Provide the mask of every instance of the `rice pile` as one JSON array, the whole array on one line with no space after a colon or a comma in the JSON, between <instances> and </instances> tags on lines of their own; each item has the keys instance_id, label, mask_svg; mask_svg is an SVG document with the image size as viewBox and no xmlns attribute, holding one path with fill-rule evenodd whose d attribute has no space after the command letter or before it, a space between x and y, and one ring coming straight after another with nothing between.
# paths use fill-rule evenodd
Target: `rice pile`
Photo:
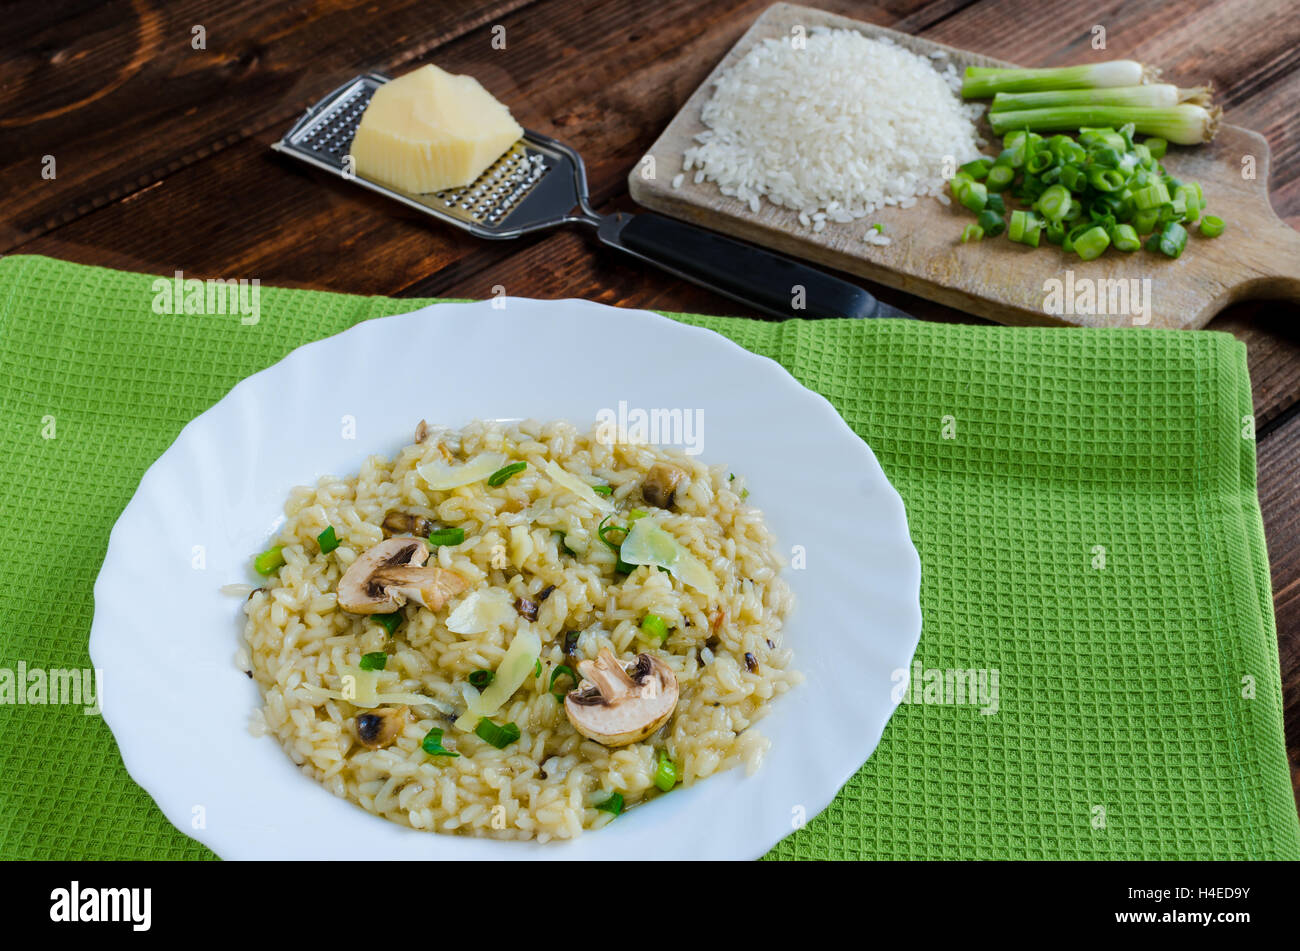
<instances>
[{"instance_id":1,"label":"rice pile","mask_svg":"<svg viewBox=\"0 0 1300 951\"><path fill-rule=\"evenodd\" d=\"M353 479L328 477L292 491L285 509L287 520L277 538L287 563L245 605L244 643L236 659L255 678L265 701L251 722L254 734L272 734L306 774L363 808L416 829L514 839L566 839L615 819L595 806L617 791L629 807L659 794L653 780L659 750L667 750L685 784L737 766L757 769L768 743L753 727L776 697L798 682L780 629L791 604L774 541L759 511L743 502L744 477L647 444L609 443L563 422L475 423L460 431L436 431L390 460L371 456ZM409 603L392 638L374 618L341 611L334 594L343 571L365 550L383 540L385 515L396 510L466 530L463 544L439 547L428 561L467 578L470 588L436 612ZM674 716L644 742L612 750L580 736L549 689L553 669L595 656L604 645L626 664L640 652L652 653L673 668L681 690ZM447 615L474 592L501 588L512 601L554 584L531 625L542 637L541 677L529 677L493 720L517 724L521 738L501 750L451 724L464 709L462 686L475 669L495 670L524 620L514 612L480 635L454 634L446 628ZM615 553L596 537L604 513L546 475L547 459L588 483L612 485L616 524L625 524L630 510L649 507L640 496L641 481L655 462L667 461L689 474L671 510L652 509L652 517L711 571L721 593L709 599L667 574L642 565L626 576L615 573ZM373 751L356 737L356 705L327 696L366 652L389 651L378 689L426 695L393 745ZM431 491L416 467L425 462L463 461L490 450L529 464L499 488L481 482L444 491ZM638 625L649 611L664 617L671 631L661 646L650 645ZM458 758L430 756L420 745L435 726ZM344 542L333 553L321 554L316 538L330 525ZM568 632L577 632L575 659L563 653Z\"/></svg>"},{"instance_id":2,"label":"rice pile","mask_svg":"<svg viewBox=\"0 0 1300 951\"><path fill-rule=\"evenodd\" d=\"M960 78L951 63L940 73L935 59L916 55L885 39L870 39L855 30L816 28L803 38L768 39L757 45L717 80L714 95L703 109L702 120L709 127L685 153L685 171L695 170L694 182L715 181L723 194L737 198L757 213L761 198L798 212L800 223L819 232L829 223L845 223L863 217L883 206L914 206L917 196L938 194L957 165L978 156L980 142L975 124L982 107L960 102ZM886 242L872 230L868 236L875 244Z\"/></svg>"}]
</instances>

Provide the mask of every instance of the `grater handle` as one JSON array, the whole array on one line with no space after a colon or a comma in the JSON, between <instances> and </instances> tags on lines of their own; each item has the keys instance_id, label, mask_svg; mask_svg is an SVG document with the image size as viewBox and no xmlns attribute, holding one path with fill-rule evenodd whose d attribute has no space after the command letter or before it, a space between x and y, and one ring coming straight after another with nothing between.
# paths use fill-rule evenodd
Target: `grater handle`
<instances>
[{"instance_id":1,"label":"grater handle","mask_svg":"<svg viewBox=\"0 0 1300 951\"><path fill-rule=\"evenodd\" d=\"M880 301L862 288L781 255L664 216L646 213L637 215L620 214L606 219L598 231L602 241L699 284L779 318L840 318L911 317Z\"/></svg>"}]
</instances>

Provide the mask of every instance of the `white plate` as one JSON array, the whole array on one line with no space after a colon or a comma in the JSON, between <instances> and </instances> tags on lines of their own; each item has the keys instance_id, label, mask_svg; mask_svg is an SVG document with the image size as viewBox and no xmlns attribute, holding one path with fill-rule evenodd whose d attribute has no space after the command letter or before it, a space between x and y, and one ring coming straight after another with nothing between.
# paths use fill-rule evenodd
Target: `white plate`
<instances>
[{"instance_id":1,"label":"white plate","mask_svg":"<svg viewBox=\"0 0 1300 951\"><path fill-rule=\"evenodd\" d=\"M227 859L756 858L823 808L875 749L893 709L894 672L908 668L920 636L919 559L910 541L903 504L870 451L824 398L802 387L783 368L712 333L645 312L608 308L589 301L505 301L442 305L369 322L303 347L246 380L189 425L147 473L115 527L97 584L89 653L104 677L103 711L129 771L176 827ZM369 454L391 454L409 442L418 419L457 427L477 418L567 418L584 427L624 400L629 408L703 410L702 460L742 472L785 551L802 545L808 567L786 572L797 600L785 635L806 682L777 700L759 727L772 741L771 753L753 778L736 769L664 796L573 842L520 843L416 832L368 813L301 774L272 737L252 738L246 724L259 699L256 687L235 665L241 601L218 592L222 584L250 580L250 556L265 547L290 489L326 474L353 475Z\"/></svg>"}]
</instances>

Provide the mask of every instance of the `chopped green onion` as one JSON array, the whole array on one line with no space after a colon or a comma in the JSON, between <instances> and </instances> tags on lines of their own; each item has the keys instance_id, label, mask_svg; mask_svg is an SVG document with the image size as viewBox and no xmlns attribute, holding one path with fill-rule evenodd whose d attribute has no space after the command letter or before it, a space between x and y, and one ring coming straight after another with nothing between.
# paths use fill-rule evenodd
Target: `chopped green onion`
<instances>
[{"instance_id":1,"label":"chopped green onion","mask_svg":"<svg viewBox=\"0 0 1300 951\"><path fill-rule=\"evenodd\" d=\"M1210 110L1190 102L1167 108L1153 108L1118 106L1072 106L1043 109L1030 109L990 113L989 120L993 133L1000 135L1011 129L1080 129L1086 126L1108 125L1112 126L1132 122L1140 133L1159 136L1171 142L1187 145L1194 145L1210 141L1216 134L1221 113L1217 106Z\"/></svg>"},{"instance_id":2,"label":"chopped green onion","mask_svg":"<svg viewBox=\"0 0 1300 951\"><path fill-rule=\"evenodd\" d=\"M962 165L960 171L976 181L980 181L984 179L992 166L992 162L985 158L979 158Z\"/></svg>"},{"instance_id":3,"label":"chopped green onion","mask_svg":"<svg viewBox=\"0 0 1300 951\"><path fill-rule=\"evenodd\" d=\"M1152 239L1156 244L1156 249L1170 258L1178 258L1186 246L1188 234L1186 230L1177 221L1171 221L1165 225L1164 230L1157 236L1153 234Z\"/></svg>"},{"instance_id":4,"label":"chopped green onion","mask_svg":"<svg viewBox=\"0 0 1300 951\"><path fill-rule=\"evenodd\" d=\"M986 190L990 192L1000 192L1006 189L1014 179L1015 171L1011 165L995 165L989 171L985 180Z\"/></svg>"},{"instance_id":5,"label":"chopped green onion","mask_svg":"<svg viewBox=\"0 0 1300 951\"><path fill-rule=\"evenodd\" d=\"M543 671L542 664L539 658L535 663L534 674L534 678L537 678L541 676Z\"/></svg>"},{"instance_id":6,"label":"chopped green onion","mask_svg":"<svg viewBox=\"0 0 1300 951\"><path fill-rule=\"evenodd\" d=\"M1114 226L1109 233L1111 244L1118 250L1126 252L1135 252L1142 246L1136 230L1132 225L1122 223Z\"/></svg>"},{"instance_id":7,"label":"chopped green onion","mask_svg":"<svg viewBox=\"0 0 1300 951\"><path fill-rule=\"evenodd\" d=\"M428 754L434 756L459 757L459 753L448 750L442 745L442 739L444 735L444 730L440 728L433 728L426 735L421 744L423 750Z\"/></svg>"},{"instance_id":8,"label":"chopped green onion","mask_svg":"<svg viewBox=\"0 0 1300 951\"><path fill-rule=\"evenodd\" d=\"M1147 210L1159 208L1170 201L1170 196L1167 188L1163 182L1157 181L1150 185L1135 191L1132 197L1136 208L1140 210Z\"/></svg>"},{"instance_id":9,"label":"chopped green onion","mask_svg":"<svg viewBox=\"0 0 1300 951\"><path fill-rule=\"evenodd\" d=\"M617 525L605 526L605 522L614 516L610 513L599 524L597 532L599 539L618 555L616 562L616 572L623 574L630 574L636 566L623 561L621 557L621 543L614 543L606 535L616 530L624 534L624 539L631 528Z\"/></svg>"},{"instance_id":10,"label":"chopped green onion","mask_svg":"<svg viewBox=\"0 0 1300 951\"><path fill-rule=\"evenodd\" d=\"M501 750L520 739L521 733L520 729L515 723L511 722L501 726L486 718L481 718L473 732L490 745Z\"/></svg>"},{"instance_id":11,"label":"chopped green onion","mask_svg":"<svg viewBox=\"0 0 1300 951\"><path fill-rule=\"evenodd\" d=\"M1040 149L1026 158L1025 168L1029 174L1039 175L1044 172L1054 164L1055 156L1047 149Z\"/></svg>"},{"instance_id":12,"label":"chopped green onion","mask_svg":"<svg viewBox=\"0 0 1300 951\"><path fill-rule=\"evenodd\" d=\"M1140 234L1149 234L1154 231L1159 220L1160 208L1154 208L1136 211L1132 223L1136 231Z\"/></svg>"},{"instance_id":13,"label":"chopped green onion","mask_svg":"<svg viewBox=\"0 0 1300 951\"><path fill-rule=\"evenodd\" d=\"M884 223L875 223L870 227L878 233L883 233L885 229ZM735 476L732 473L729 477L729 480L734 480Z\"/></svg>"},{"instance_id":14,"label":"chopped green onion","mask_svg":"<svg viewBox=\"0 0 1300 951\"><path fill-rule=\"evenodd\" d=\"M257 572L264 576L269 576L285 564L285 560L283 556L283 546L274 546L255 557L254 567Z\"/></svg>"},{"instance_id":15,"label":"chopped green onion","mask_svg":"<svg viewBox=\"0 0 1300 951\"><path fill-rule=\"evenodd\" d=\"M592 490L598 494L604 496L611 496L613 492L612 486L605 484L603 485L598 485L592 486Z\"/></svg>"},{"instance_id":16,"label":"chopped green onion","mask_svg":"<svg viewBox=\"0 0 1300 951\"><path fill-rule=\"evenodd\" d=\"M399 610L391 613L371 615L371 618L381 625L386 631L389 636L392 636L404 617L403 612Z\"/></svg>"},{"instance_id":17,"label":"chopped green onion","mask_svg":"<svg viewBox=\"0 0 1300 951\"><path fill-rule=\"evenodd\" d=\"M1006 229L1006 225L1001 213L991 208L987 208L978 215L977 224L985 236L995 237L1003 233Z\"/></svg>"},{"instance_id":18,"label":"chopped green onion","mask_svg":"<svg viewBox=\"0 0 1300 951\"><path fill-rule=\"evenodd\" d=\"M1094 259L1100 256L1110 244L1110 239L1104 226L1096 225L1073 239L1074 251L1085 261Z\"/></svg>"},{"instance_id":19,"label":"chopped green onion","mask_svg":"<svg viewBox=\"0 0 1300 951\"><path fill-rule=\"evenodd\" d=\"M326 555L339 547L340 543L332 524L317 536L317 540L320 552Z\"/></svg>"},{"instance_id":20,"label":"chopped green onion","mask_svg":"<svg viewBox=\"0 0 1300 951\"><path fill-rule=\"evenodd\" d=\"M679 777L677 766L669 757L664 749L658 750L658 758L653 780L658 789L664 792L668 792L672 790L678 781Z\"/></svg>"},{"instance_id":21,"label":"chopped green onion","mask_svg":"<svg viewBox=\"0 0 1300 951\"><path fill-rule=\"evenodd\" d=\"M471 686L481 691L491 684L495 677L495 672L485 669L476 669L469 674L468 681Z\"/></svg>"},{"instance_id":22,"label":"chopped green onion","mask_svg":"<svg viewBox=\"0 0 1300 951\"><path fill-rule=\"evenodd\" d=\"M388 656L386 652L381 651L363 654L359 663L359 669L368 671L385 669Z\"/></svg>"},{"instance_id":23,"label":"chopped green onion","mask_svg":"<svg viewBox=\"0 0 1300 951\"><path fill-rule=\"evenodd\" d=\"M502 485L514 475L524 470L527 466L527 462L516 462L503 467L499 469L490 475L487 480L487 484L492 487L498 487Z\"/></svg>"},{"instance_id":24,"label":"chopped green onion","mask_svg":"<svg viewBox=\"0 0 1300 951\"><path fill-rule=\"evenodd\" d=\"M640 625L640 629L646 633L657 642L661 642L665 640L669 634L667 623L661 616L654 614L647 614L643 619Z\"/></svg>"},{"instance_id":25,"label":"chopped green onion","mask_svg":"<svg viewBox=\"0 0 1300 951\"><path fill-rule=\"evenodd\" d=\"M1196 222L1200 215L1200 197L1196 192L1196 188L1189 186L1182 186L1176 190L1175 203L1181 198L1183 205L1183 213L1186 220L1190 222Z\"/></svg>"},{"instance_id":26,"label":"chopped green onion","mask_svg":"<svg viewBox=\"0 0 1300 951\"><path fill-rule=\"evenodd\" d=\"M1199 229L1202 235L1208 238L1216 237L1222 234L1225 228L1225 224L1222 218L1212 215L1206 215L1201 220Z\"/></svg>"},{"instance_id":27,"label":"chopped green onion","mask_svg":"<svg viewBox=\"0 0 1300 951\"><path fill-rule=\"evenodd\" d=\"M463 543L465 536L465 529L458 528L444 528L435 530L430 533L427 539L428 544L432 547L447 546L455 546Z\"/></svg>"},{"instance_id":28,"label":"chopped green onion","mask_svg":"<svg viewBox=\"0 0 1300 951\"><path fill-rule=\"evenodd\" d=\"M566 544L567 536L566 532L558 530L554 530L552 533L559 536L559 545L561 550L572 557L576 557L577 553Z\"/></svg>"},{"instance_id":29,"label":"chopped green onion","mask_svg":"<svg viewBox=\"0 0 1300 951\"><path fill-rule=\"evenodd\" d=\"M1156 160L1163 158L1167 150L1168 143L1165 139L1157 137L1149 137L1143 143L1148 150L1151 157Z\"/></svg>"},{"instance_id":30,"label":"chopped green onion","mask_svg":"<svg viewBox=\"0 0 1300 951\"><path fill-rule=\"evenodd\" d=\"M1100 191L1105 192L1114 192L1123 186L1125 180L1123 173L1116 169L1110 168L1092 167L1087 174L1089 184Z\"/></svg>"},{"instance_id":31,"label":"chopped green onion","mask_svg":"<svg viewBox=\"0 0 1300 951\"><path fill-rule=\"evenodd\" d=\"M987 188L983 182L968 182L959 195L959 201L970 210L977 212L982 211L987 202Z\"/></svg>"},{"instance_id":32,"label":"chopped green onion","mask_svg":"<svg viewBox=\"0 0 1300 951\"><path fill-rule=\"evenodd\" d=\"M1066 232L1064 224L1056 222L1049 222L1045 225L1044 232L1044 236L1048 242L1055 245L1059 245L1063 244Z\"/></svg>"},{"instance_id":33,"label":"chopped green onion","mask_svg":"<svg viewBox=\"0 0 1300 951\"><path fill-rule=\"evenodd\" d=\"M1002 194L999 193L989 194L985 211L990 210L1000 216L1006 214L1006 209L1005 200Z\"/></svg>"},{"instance_id":34,"label":"chopped green onion","mask_svg":"<svg viewBox=\"0 0 1300 951\"><path fill-rule=\"evenodd\" d=\"M598 810L608 812L615 816L620 815L624 808L624 798L621 793L613 792L606 798L594 807Z\"/></svg>"},{"instance_id":35,"label":"chopped green onion","mask_svg":"<svg viewBox=\"0 0 1300 951\"><path fill-rule=\"evenodd\" d=\"M1039 242L1042 224L1034 213L1021 210L1012 211L1008 233L1009 239L1015 242L1037 247Z\"/></svg>"},{"instance_id":36,"label":"chopped green onion","mask_svg":"<svg viewBox=\"0 0 1300 951\"><path fill-rule=\"evenodd\" d=\"M1053 185L1044 191L1036 204L1037 210L1050 222L1059 223L1068 211L1072 201L1069 191L1062 185Z\"/></svg>"},{"instance_id":37,"label":"chopped green onion","mask_svg":"<svg viewBox=\"0 0 1300 951\"><path fill-rule=\"evenodd\" d=\"M580 679L571 667L564 665L559 665L553 671L550 678L548 689L555 698L559 701L563 701L565 695L568 691L566 690L556 691L555 688L556 681L562 676L567 676L572 680L574 689L578 686Z\"/></svg>"},{"instance_id":38,"label":"chopped green onion","mask_svg":"<svg viewBox=\"0 0 1300 951\"><path fill-rule=\"evenodd\" d=\"M987 98L999 92L1032 92L1038 90L1084 89L1102 87L1133 86L1141 85L1151 72L1139 63L1128 59L1080 66L1030 69L995 67L967 67L963 76L962 98Z\"/></svg>"}]
</instances>

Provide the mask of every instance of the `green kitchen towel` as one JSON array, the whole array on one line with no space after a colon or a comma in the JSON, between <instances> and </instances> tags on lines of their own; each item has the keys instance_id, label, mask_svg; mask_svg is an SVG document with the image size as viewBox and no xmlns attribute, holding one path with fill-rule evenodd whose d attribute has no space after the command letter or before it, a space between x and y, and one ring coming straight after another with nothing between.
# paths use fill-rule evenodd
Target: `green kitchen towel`
<instances>
[{"instance_id":1,"label":"green kitchen towel","mask_svg":"<svg viewBox=\"0 0 1300 951\"><path fill-rule=\"evenodd\" d=\"M880 321L764 322L675 314L775 359L829 400L872 448L904 500L921 561L924 628L907 701L896 711L877 750L829 808L772 850L778 858L1300 858L1300 832L1283 749L1281 692L1268 569L1256 492L1251 397L1243 345L1226 335L1206 332L1028 329ZM0 668L86 668L93 585L114 523L146 470L188 422L246 377L302 344L369 319L431 303L262 287L256 324L233 316L159 316L151 309L153 278L27 256L0 259ZM77 706L0 705L0 856L7 858L208 858L211 853L177 831L126 774L107 725ZM976 689L963 698L952 689L954 672L974 672ZM53 538L61 545L56 571L50 559Z\"/></svg>"}]
</instances>

